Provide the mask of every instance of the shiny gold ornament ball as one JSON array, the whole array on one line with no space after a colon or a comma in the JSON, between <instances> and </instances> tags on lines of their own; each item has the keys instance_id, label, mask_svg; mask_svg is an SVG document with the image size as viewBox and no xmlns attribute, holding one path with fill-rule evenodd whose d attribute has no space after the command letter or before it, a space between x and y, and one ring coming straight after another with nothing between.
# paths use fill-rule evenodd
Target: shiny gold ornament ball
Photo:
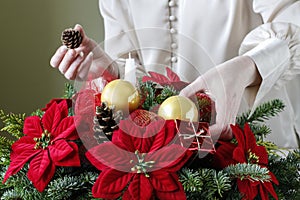
<instances>
[{"instance_id":1,"label":"shiny gold ornament ball","mask_svg":"<svg viewBox=\"0 0 300 200\"><path fill-rule=\"evenodd\" d=\"M108 83L104 88L101 95L101 102L106 102L110 107L110 105L114 105L116 110L121 110L126 114L133 111L138 108L140 100L140 98L138 92L134 86L129 82L124 80L118 79Z\"/></svg>"},{"instance_id":2,"label":"shiny gold ornament ball","mask_svg":"<svg viewBox=\"0 0 300 200\"><path fill-rule=\"evenodd\" d=\"M178 120L197 122L199 117L198 110L196 106L189 98L182 96L174 96L167 98L160 106L157 114L167 120L170 119L180 119Z\"/></svg>"}]
</instances>

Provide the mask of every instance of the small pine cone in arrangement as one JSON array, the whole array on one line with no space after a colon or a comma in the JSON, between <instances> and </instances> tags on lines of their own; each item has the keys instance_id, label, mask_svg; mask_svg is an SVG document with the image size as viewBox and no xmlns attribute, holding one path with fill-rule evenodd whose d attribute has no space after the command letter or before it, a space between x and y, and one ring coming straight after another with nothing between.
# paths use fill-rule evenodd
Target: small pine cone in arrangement
<instances>
[{"instance_id":1,"label":"small pine cone in arrangement","mask_svg":"<svg viewBox=\"0 0 300 200\"><path fill-rule=\"evenodd\" d=\"M98 143L99 143L103 142L104 138L111 140L112 135L114 130L118 130L118 125L123 116L123 114L121 110L115 111L115 106L108 106L107 103L103 102L102 101L101 105L96 107L96 115L94 121L94 125L95 123L94 129L95 133L94 136Z\"/></svg>"},{"instance_id":2,"label":"small pine cone in arrangement","mask_svg":"<svg viewBox=\"0 0 300 200\"><path fill-rule=\"evenodd\" d=\"M82 37L79 31L72 29L67 29L62 32L61 39L62 43L70 49L74 49L79 47L82 41Z\"/></svg>"}]
</instances>

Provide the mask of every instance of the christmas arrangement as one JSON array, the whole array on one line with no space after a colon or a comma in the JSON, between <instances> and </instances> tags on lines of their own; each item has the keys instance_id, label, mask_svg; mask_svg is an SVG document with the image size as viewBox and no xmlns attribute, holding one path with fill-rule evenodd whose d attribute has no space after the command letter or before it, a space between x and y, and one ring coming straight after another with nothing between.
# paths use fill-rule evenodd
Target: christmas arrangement
<instances>
[{"instance_id":1,"label":"christmas arrangement","mask_svg":"<svg viewBox=\"0 0 300 200\"><path fill-rule=\"evenodd\" d=\"M264 121L275 116L284 109L283 103L277 99L260 105L251 116L250 111L238 116L235 124L230 126L234 137L229 141L218 140L209 129L210 125L214 124L216 115L214 102L205 91L200 91L191 98L179 96L179 91L188 84L180 80L178 76L166 67L166 76L151 71L148 76L143 76L136 85L121 79L108 82L101 92L92 86L92 81L88 82L81 90L77 91L71 84L67 84L64 96L50 101L45 107L35 111L30 115L0 112L0 118L3 123L0 139L0 171L2 183L0 187L1 199L9 200L16 199L26 200L101 199L160 199L164 200L173 199L214 199L239 200L237 199L300 199L299 185L300 181L300 150L288 151L283 157L283 152L274 144L265 139L271 131ZM69 48L75 48L80 45L82 38L79 32L72 30L64 30L62 37L63 43Z\"/></svg>"}]
</instances>

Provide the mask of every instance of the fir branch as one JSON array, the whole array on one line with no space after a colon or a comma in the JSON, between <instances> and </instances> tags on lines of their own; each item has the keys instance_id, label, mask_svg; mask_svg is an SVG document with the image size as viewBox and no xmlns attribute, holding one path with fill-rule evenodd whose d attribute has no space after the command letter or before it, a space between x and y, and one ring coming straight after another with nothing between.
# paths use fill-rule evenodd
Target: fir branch
<instances>
[{"instance_id":1,"label":"fir branch","mask_svg":"<svg viewBox=\"0 0 300 200\"><path fill-rule=\"evenodd\" d=\"M267 135L271 133L271 129L267 125L258 123L251 123L250 126L253 133L256 137L257 140L263 140Z\"/></svg>"},{"instance_id":2,"label":"fir branch","mask_svg":"<svg viewBox=\"0 0 300 200\"><path fill-rule=\"evenodd\" d=\"M268 119L275 116L279 113L284 110L285 105L284 104L281 100L277 99L276 99L268 102L264 103L256 108L252 115L250 117L250 111L247 112L238 117L237 118L236 122L242 127L243 127L245 123L251 123L255 121L259 122L263 122Z\"/></svg>"},{"instance_id":3,"label":"fir branch","mask_svg":"<svg viewBox=\"0 0 300 200\"><path fill-rule=\"evenodd\" d=\"M223 197L226 192L230 190L231 186L231 180L229 176L225 173L222 171L217 172L216 170L212 169L201 168L197 170L193 170L184 168L181 172L180 175L180 180L182 184L187 195L188 199L219 199Z\"/></svg>"},{"instance_id":4,"label":"fir branch","mask_svg":"<svg viewBox=\"0 0 300 200\"><path fill-rule=\"evenodd\" d=\"M5 131L7 132L18 139L23 136L23 126L25 117L25 113L23 114L16 114L12 113L8 114L5 114L3 110L0 110L0 119L3 122L4 126L0 131Z\"/></svg>"},{"instance_id":5,"label":"fir branch","mask_svg":"<svg viewBox=\"0 0 300 200\"><path fill-rule=\"evenodd\" d=\"M279 199L287 199L285 200L294 199L300 199L300 186L299 188L300 182L300 150L298 149L291 152L289 152L287 156L278 158L278 156L271 156L269 159L269 168L271 172L275 175L279 182L279 185L275 185L274 188L276 192L278 195Z\"/></svg>"},{"instance_id":6,"label":"fir branch","mask_svg":"<svg viewBox=\"0 0 300 200\"><path fill-rule=\"evenodd\" d=\"M254 181L260 181L262 182L271 180L271 178L269 174L269 170L267 168L263 168L256 164L242 163L238 163L238 164L227 166L224 170L231 178L235 178L243 180L244 179L248 179Z\"/></svg>"},{"instance_id":7,"label":"fir branch","mask_svg":"<svg viewBox=\"0 0 300 200\"><path fill-rule=\"evenodd\" d=\"M63 98L71 99L76 92L75 87L70 83L66 83L65 85L65 89L64 93Z\"/></svg>"},{"instance_id":8,"label":"fir branch","mask_svg":"<svg viewBox=\"0 0 300 200\"><path fill-rule=\"evenodd\" d=\"M30 116L37 116L41 118L44 114L44 111L40 110L42 109L38 109L30 114L32 115Z\"/></svg>"},{"instance_id":9,"label":"fir branch","mask_svg":"<svg viewBox=\"0 0 300 200\"><path fill-rule=\"evenodd\" d=\"M152 82L149 81L145 82L140 81L138 90L141 97L142 103L143 101L142 107L143 109L148 110L149 110L156 105L157 105L157 102L155 100L156 88L156 84Z\"/></svg>"},{"instance_id":10,"label":"fir branch","mask_svg":"<svg viewBox=\"0 0 300 200\"><path fill-rule=\"evenodd\" d=\"M157 104L160 104L169 97L176 95L180 94L179 93L173 86L166 86L165 88L164 86L160 94L158 96L157 94L156 100Z\"/></svg>"}]
</instances>

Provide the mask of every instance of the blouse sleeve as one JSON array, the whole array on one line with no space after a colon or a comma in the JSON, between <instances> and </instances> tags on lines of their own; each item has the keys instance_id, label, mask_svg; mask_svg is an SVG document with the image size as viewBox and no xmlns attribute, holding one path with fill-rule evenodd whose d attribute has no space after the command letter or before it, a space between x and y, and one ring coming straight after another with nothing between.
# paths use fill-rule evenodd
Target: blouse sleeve
<instances>
[{"instance_id":1,"label":"blouse sleeve","mask_svg":"<svg viewBox=\"0 0 300 200\"><path fill-rule=\"evenodd\" d=\"M270 91L273 86L279 87L288 80L292 79L295 75L300 73L300 0L253 0L253 8L255 12L260 14L264 23L252 31L244 38L240 48L240 55L247 55L253 59L262 78L262 82L255 97L248 103L253 104L253 109L259 104L260 104L263 97ZM245 93L253 93L251 88Z\"/></svg>"},{"instance_id":2,"label":"blouse sleeve","mask_svg":"<svg viewBox=\"0 0 300 200\"><path fill-rule=\"evenodd\" d=\"M129 19L131 16L128 9L127 1L99 0L99 4L100 12L103 18L104 24L105 33L103 45L104 45L104 49L113 60L117 62L119 66L120 73L121 79L124 74L125 59L128 57L129 52L131 53L131 57L136 60L137 66L138 74L145 74L144 70L141 66L139 61L139 57L136 49L138 49L132 40L134 33L132 29L132 25L129 24L131 20Z\"/></svg>"}]
</instances>

